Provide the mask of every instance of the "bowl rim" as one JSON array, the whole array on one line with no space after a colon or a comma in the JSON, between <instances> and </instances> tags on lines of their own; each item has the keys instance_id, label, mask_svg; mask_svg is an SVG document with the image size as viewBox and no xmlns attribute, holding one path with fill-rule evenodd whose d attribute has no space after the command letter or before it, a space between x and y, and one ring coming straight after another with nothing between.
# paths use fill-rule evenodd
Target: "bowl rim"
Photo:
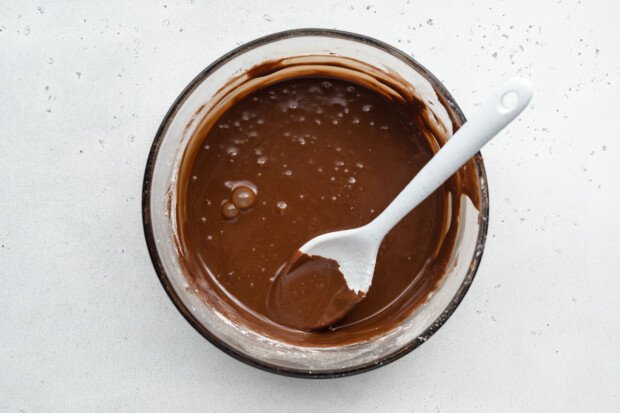
<instances>
[{"instance_id":1,"label":"bowl rim","mask_svg":"<svg viewBox=\"0 0 620 413\"><path fill-rule=\"evenodd\" d=\"M488 229L489 198L486 172L480 152L474 158L481 184L480 212L482 217L476 242L476 252L472 258L467 275L449 304L427 329L414 339L396 351L380 359L355 367L338 370L315 372L282 367L256 359L232 348L221 341L196 319L184 305L171 284L159 256L151 221L151 208L150 204L152 180L154 169L164 135L179 108L200 83L214 71L231 59L254 48L271 42L294 37L309 37L313 36L339 38L367 44L395 56L413 68L429 81L435 90L445 98L456 114L461 124L467 120L449 92L435 76L412 57L391 45L367 36L345 31L319 28L301 28L278 32L258 38L237 47L220 57L200 72L183 90L167 112L155 135L146 164L142 190L142 219L145 238L150 257L156 273L166 293L177 309L195 330L216 347L225 353L246 364L271 373L298 378L333 378L349 376L373 370L396 360L411 352L429 339L452 315L464 297L474 279L482 257Z\"/></svg>"}]
</instances>

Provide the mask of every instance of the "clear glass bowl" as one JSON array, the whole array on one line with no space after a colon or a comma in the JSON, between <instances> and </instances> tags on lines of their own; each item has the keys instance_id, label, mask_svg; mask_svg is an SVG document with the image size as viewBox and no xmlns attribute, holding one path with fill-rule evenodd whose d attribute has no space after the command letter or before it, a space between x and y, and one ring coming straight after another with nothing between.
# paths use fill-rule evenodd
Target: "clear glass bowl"
<instances>
[{"instance_id":1,"label":"clear glass bowl","mask_svg":"<svg viewBox=\"0 0 620 413\"><path fill-rule=\"evenodd\" d=\"M209 108L208 103L227 82L256 65L271 60L310 55L334 55L357 60L389 73L395 73L416 88L432 106L444 115L439 119L449 131L465 122L464 116L448 92L434 76L409 56L386 44L364 36L338 31L318 29L302 29L283 32L264 37L239 47L219 59L204 70L188 85L174 103L162 123L155 137L147 163L143 188L143 222L148 248L157 274L165 290L177 308L194 328L221 350L246 363L265 370L286 375L317 378L345 376L373 369L395 360L416 348L436 332L454 311L464 296L474 277L482 255L487 230L488 198L485 171L480 153L474 159L479 189L479 209L470 202L462 202L456 247L447 273L435 293L394 330L364 342L334 347L302 347L276 341L236 324L225 318L194 293L184 276L177 252L175 212L175 189L180 160L199 119Z\"/></svg>"}]
</instances>

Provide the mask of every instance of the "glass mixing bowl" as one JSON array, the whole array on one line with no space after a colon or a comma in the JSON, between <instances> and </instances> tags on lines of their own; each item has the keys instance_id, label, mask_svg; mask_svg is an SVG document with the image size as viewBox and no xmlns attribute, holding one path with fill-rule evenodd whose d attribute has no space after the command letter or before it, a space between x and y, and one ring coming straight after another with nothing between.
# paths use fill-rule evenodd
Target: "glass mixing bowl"
<instances>
[{"instance_id":1,"label":"glass mixing bowl","mask_svg":"<svg viewBox=\"0 0 620 413\"><path fill-rule=\"evenodd\" d=\"M487 230L488 196L485 171L480 153L473 160L478 186L479 209L470 202L461 202L457 242L446 274L435 292L394 330L360 343L331 347L303 347L276 341L235 323L216 311L195 293L185 278L177 253L175 210L175 191L180 160L200 118L209 110L209 102L232 79L241 75L258 64L268 61L301 56L337 56L359 61L385 72L395 74L412 85L436 113L437 118L450 133L465 122L464 116L444 86L429 72L409 56L385 43L360 35L332 30L314 29L300 29L270 35L241 46L220 58L200 73L185 89L173 104L156 134L147 163L143 189L143 222L148 248L157 274L165 290L177 308L194 328L221 350L246 363L265 370L286 375L317 378L345 376L370 370L386 364L408 353L423 343L441 327L460 303L474 278L482 255Z\"/></svg>"}]
</instances>

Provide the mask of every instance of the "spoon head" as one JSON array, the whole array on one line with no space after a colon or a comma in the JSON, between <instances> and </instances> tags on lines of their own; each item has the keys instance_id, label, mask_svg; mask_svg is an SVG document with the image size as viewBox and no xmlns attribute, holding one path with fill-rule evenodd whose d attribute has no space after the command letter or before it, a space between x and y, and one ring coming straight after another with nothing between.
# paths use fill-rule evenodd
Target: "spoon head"
<instances>
[{"instance_id":1,"label":"spoon head","mask_svg":"<svg viewBox=\"0 0 620 413\"><path fill-rule=\"evenodd\" d=\"M300 248L300 252L309 256L320 256L337 262L340 270L350 290L357 294L366 294L372 282L377 254L381 239L377 239L372 232L364 227L334 232L321 235L309 241Z\"/></svg>"},{"instance_id":2,"label":"spoon head","mask_svg":"<svg viewBox=\"0 0 620 413\"><path fill-rule=\"evenodd\" d=\"M334 324L346 316L365 295L357 294L349 289L336 261L318 256L310 256L299 253L278 274L268 296L267 307L269 318L281 325L307 332L322 330Z\"/></svg>"}]
</instances>

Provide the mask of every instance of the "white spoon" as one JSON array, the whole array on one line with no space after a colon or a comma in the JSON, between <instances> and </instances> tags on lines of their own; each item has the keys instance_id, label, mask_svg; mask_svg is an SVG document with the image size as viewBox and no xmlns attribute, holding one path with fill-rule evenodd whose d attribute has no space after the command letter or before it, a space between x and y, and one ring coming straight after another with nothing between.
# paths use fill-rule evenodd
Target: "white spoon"
<instances>
[{"instance_id":1,"label":"white spoon","mask_svg":"<svg viewBox=\"0 0 620 413\"><path fill-rule=\"evenodd\" d=\"M312 256L319 256L337 261L349 288L356 293L366 293L371 285L379 246L386 235L397 223L424 200L440 186L487 143L520 114L530 101L532 94L532 87L528 80L516 77L500 85L493 94L447 142L379 216L364 226L352 229L323 234L309 241L300 248L300 252Z\"/></svg>"},{"instance_id":2,"label":"white spoon","mask_svg":"<svg viewBox=\"0 0 620 413\"><path fill-rule=\"evenodd\" d=\"M316 331L330 326L344 317L364 298L372 283L377 254L381 243L388 232L405 216L431 194L499 132L520 114L531 99L532 89L528 80L514 77L497 88L494 93L440 150L434 156L380 215L368 224L358 228L324 234L311 240L301 247L298 254L278 273L270 290L268 300L268 311L270 319L282 325L304 331Z\"/></svg>"}]
</instances>

